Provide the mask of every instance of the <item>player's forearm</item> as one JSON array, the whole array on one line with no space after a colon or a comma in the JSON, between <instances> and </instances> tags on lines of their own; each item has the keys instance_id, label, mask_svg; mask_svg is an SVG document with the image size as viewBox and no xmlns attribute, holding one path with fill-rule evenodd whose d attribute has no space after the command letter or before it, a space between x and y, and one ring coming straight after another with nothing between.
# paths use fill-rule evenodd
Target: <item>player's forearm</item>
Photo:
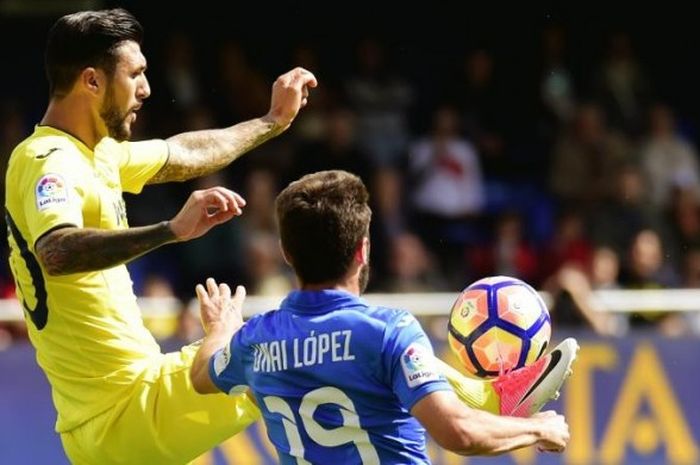
<instances>
[{"instance_id":1,"label":"player's forearm","mask_svg":"<svg viewBox=\"0 0 700 465\"><path fill-rule=\"evenodd\" d=\"M502 417L477 410L471 410L469 417L460 418L454 426L461 439L452 444L451 450L461 455L498 455L518 449L536 444L541 437L535 422L525 419L510 417Z\"/></svg>"},{"instance_id":2,"label":"player's forearm","mask_svg":"<svg viewBox=\"0 0 700 465\"><path fill-rule=\"evenodd\" d=\"M415 404L410 413L416 417L441 447L462 455L498 455L519 448L534 444L540 439L537 420L503 417L479 410L465 407L451 391L437 391L426 396Z\"/></svg>"},{"instance_id":3,"label":"player's forearm","mask_svg":"<svg viewBox=\"0 0 700 465\"><path fill-rule=\"evenodd\" d=\"M220 392L212 380L209 374L209 361L215 353L230 343L231 335L222 331L213 331L206 335L202 342L193 362L190 372L191 381L196 392L203 394Z\"/></svg>"},{"instance_id":4,"label":"player's forearm","mask_svg":"<svg viewBox=\"0 0 700 465\"><path fill-rule=\"evenodd\" d=\"M176 240L168 221L153 225L119 230L103 230L91 228L76 228L72 227L55 230L39 240L36 246L37 255L48 275L63 275L80 272L96 271L105 269L125 263L165 244Z\"/></svg>"},{"instance_id":5,"label":"player's forearm","mask_svg":"<svg viewBox=\"0 0 700 465\"><path fill-rule=\"evenodd\" d=\"M183 181L218 171L232 162L245 153L281 133L285 129L270 118L264 117L240 123L228 128L196 131L179 134L167 139L170 153L168 160L161 170L150 180L148 184L162 183L172 181Z\"/></svg>"}]
</instances>

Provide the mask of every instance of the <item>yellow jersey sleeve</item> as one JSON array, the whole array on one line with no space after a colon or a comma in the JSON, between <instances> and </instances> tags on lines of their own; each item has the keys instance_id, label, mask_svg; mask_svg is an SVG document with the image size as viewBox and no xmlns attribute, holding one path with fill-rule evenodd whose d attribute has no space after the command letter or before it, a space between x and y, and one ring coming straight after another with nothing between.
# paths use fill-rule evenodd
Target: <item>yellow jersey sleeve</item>
<instances>
[{"instance_id":1,"label":"yellow jersey sleeve","mask_svg":"<svg viewBox=\"0 0 700 465\"><path fill-rule=\"evenodd\" d=\"M49 231L63 225L84 226L82 210L83 204L83 189L81 185L81 177L76 175L73 157L61 154L64 156L48 157L44 160L33 160L24 166L25 172L23 178L27 183L22 189L25 193L22 199L22 206L26 220L29 234L29 242L32 249L37 239Z\"/></svg>"},{"instance_id":2,"label":"yellow jersey sleeve","mask_svg":"<svg viewBox=\"0 0 700 465\"><path fill-rule=\"evenodd\" d=\"M122 155L119 166L119 170L123 192L124 191L136 194L140 193L144 186L165 164L168 158L169 150L166 141L155 139L155 140L132 142L124 142L120 143L122 150Z\"/></svg>"}]
</instances>

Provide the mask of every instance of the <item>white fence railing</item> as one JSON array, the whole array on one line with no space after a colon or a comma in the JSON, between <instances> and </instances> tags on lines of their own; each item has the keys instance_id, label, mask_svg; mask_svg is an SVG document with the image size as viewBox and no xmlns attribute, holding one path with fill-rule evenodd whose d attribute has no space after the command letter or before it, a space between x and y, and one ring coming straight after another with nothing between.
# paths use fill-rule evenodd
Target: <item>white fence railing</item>
<instances>
[{"instance_id":1,"label":"white fence railing","mask_svg":"<svg viewBox=\"0 0 700 465\"><path fill-rule=\"evenodd\" d=\"M594 292L592 297L598 300L597 308L616 313L655 311L671 311L700 312L700 289L669 289L667 290L607 290ZM407 293L403 294L367 294L363 297L369 304L405 309L419 316L430 316L447 315L458 294L454 293ZM184 304L175 298L139 298L139 304L145 317L167 317L177 314ZM248 296L244 308L244 316L249 316L278 307L283 297ZM24 319L21 306L16 299L0 299L0 321L16 321ZM546 293L541 293L546 303L551 306L551 297ZM196 299L186 304L191 308L196 307Z\"/></svg>"}]
</instances>

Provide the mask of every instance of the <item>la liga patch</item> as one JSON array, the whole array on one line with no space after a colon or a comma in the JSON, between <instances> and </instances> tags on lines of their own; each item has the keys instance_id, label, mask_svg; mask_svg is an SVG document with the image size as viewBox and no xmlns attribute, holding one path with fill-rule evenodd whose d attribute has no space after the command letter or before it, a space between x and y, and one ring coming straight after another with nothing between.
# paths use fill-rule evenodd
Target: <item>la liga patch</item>
<instances>
[{"instance_id":1,"label":"la liga patch","mask_svg":"<svg viewBox=\"0 0 700 465\"><path fill-rule=\"evenodd\" d=\"M401 357L401 363L404 375L406 379L408 386L412 388L424 384L425 382L439 380L439 375L435 367L432 354L429 350L419 343L412 343L403 353Z\"/></svg>"},{"instance_id":2,"label":"la liga patch","mask_svg":"<svg viewBox=\"0 0 700 465\"><path fill-rule=\"evenodd\" d=\"M223 349L214 354L214 358L213 363L214 369L216 376L220 376L222 373L228 366L231 360L230 344L227 344Z\"/></svg>"},{"instance_id":3,"label":"la liga patch","mask_svg":"<svg viewBox=\"0 0 700 465\"><path fill-rule=\"evenodd\" d=\"M50 207L67 203L69 199L67 186L63 177L57 174L47 174L40 178L36 185L35 191L36 197L36 205L38 210L42 211Z\"/></svg>"}]
</instances>

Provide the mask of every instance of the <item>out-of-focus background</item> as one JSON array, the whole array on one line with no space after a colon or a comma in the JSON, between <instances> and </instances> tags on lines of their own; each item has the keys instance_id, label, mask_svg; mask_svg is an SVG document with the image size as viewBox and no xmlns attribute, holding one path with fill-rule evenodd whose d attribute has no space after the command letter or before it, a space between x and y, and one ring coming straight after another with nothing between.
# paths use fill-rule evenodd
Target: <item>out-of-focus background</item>
<instances>
[{"instance_id":1,"label":"out-of-focus background","mask_svg":"<svg viewBox=\"0 0 700 465\"><path fill-rule=\"evenodd\" d=\"M218 174L186 183L147 187L139 197L126 196L130 225L149 224L173 217L192 190L222 183L247 197L245 215L191 243L166 246L129 265L148 325L169 351L202 336L197 315L190 304L194 285L207 277L247 286L251 298L248 313L272 308L295 283L278 250L273 211L275 193L300 175L324 169L347 169L362 177L371 192L373 209L371 294L417 313L445 358L446 315L457 293L472 280L500 273L524 279L543 292L551 310L555 339L577 334L583 347L576 371L556 406L568 416L574 438L565 456L539 455L532 451L487 462L525 464L697 464L700 435L698 354L700 327L700 176L698 153L700 106L697 18L672 6L640 7L579 5L568 9L549 7L479 7L464 2L381 5L369 3L308 2L224 4L206 0L166 6L151 2L0 0L0 165L4 168L12 149L42 117L48 97L42 60L46 31L59 15L81 9L126 6L143 23L152 95L140 112L134 139L162 138L184 131L228 125L265 114L274 77L298 65L315 72L320 84L289 132L257 149ZM66 463L52 428L55 415L46 383L33 358L5 258L0 269L0 464ZM201 460L201 464L271 464L275 455L256 427ZM468 462L431 449L438 465Z\"/></svg>"}]
</instances>

